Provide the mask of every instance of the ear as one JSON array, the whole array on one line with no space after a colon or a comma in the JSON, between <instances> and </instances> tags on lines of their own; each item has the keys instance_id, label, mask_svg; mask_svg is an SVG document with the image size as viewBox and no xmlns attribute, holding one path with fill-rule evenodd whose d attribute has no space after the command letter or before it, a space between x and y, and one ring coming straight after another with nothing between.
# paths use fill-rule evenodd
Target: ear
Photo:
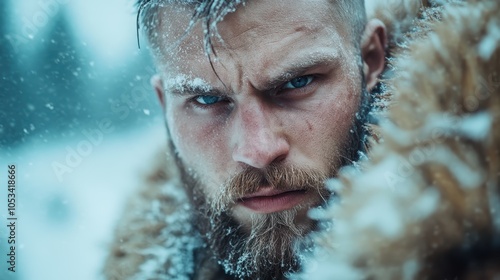
<instances>
[{"instance_id":1,"label":"ear","mask_svg":"<svg viewBox=\"0 0 500 280\"><path fill-rule=\"evenodd\" d=\"M162 79L161 79L160 75L156 74L151 78L150 82L153 87L154 88L161 105L164 111L165 111L165 97Z\"/></svg>"},{"instance_id":2,"label":"ear","mask_svg":"<svg viewBox=\"0 0 500 280\"><path fill-rule=\"evenodd\" d=\"M377 83L378 81L378 76L381 74L385 67L385 52L387 45L387 39L386 28L383 22L377 19L372 19L367 23L361 42L361 51L363 62L363 71L366 83L367 90L370 92Z\"/></svg>"}]
</instances>

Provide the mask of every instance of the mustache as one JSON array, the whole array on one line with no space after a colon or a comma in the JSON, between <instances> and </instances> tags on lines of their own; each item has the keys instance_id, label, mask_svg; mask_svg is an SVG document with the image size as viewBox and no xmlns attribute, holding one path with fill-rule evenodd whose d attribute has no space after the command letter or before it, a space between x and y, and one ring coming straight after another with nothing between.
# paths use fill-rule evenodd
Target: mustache
<instances>
[{"instance_id":1,"label":"mustache","mask_svg":"<svg viewBox=\"0 0 500 280\"><path fill-rule=\"evenodd\" d=\"M272 164L264 169L259 169L248 167L228 180L223 185L218 192L213 198L212 204L212 208L218 212L225 211L238 200L255 192L264 187L270 187L282 191L293 191L298 190L318 192L326 197L329 193L324 184L331 174L325 173L314 169L304 168L300 168L293 166L285 166L277 164Z\"/></svg>"}]
</instances>

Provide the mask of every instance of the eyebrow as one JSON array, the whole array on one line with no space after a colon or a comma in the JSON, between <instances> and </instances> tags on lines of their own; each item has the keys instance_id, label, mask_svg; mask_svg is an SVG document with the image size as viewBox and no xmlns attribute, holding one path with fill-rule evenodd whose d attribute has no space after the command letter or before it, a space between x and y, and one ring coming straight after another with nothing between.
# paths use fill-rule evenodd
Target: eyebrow
<instances>
[{"instance_id":1,"label":"eyebrow","mask_svg":"<svg viewBox=\"0 0 500 280\"><path fill-rule=\"evenodd\" d=\"M175 96L181 97L201 95L209 95L222 96L226 94L220 90L213 87L209 84L203 80L199 78L189 78L184 75L180 75L173 78L167 79L164 83L165 92L168 92Z\"/></svg>"},{"instance_id":2,"label":"eyebrow","mask_svg":"<svg viewBox=\"0 0 500 280\"><path fill-rule=\"evenodd\" d=\"M270 78L265 82L260 90L264 92L273 90L285 83L295 78L302 76L306 72L316 67L331 65L330 67L337 68L339 67L341 62L340 57L337 53L315 52L309 54L309 55L297 58L287 63L290 66L281 71L282 72Z\"/></svg>"},{"instance_id":3,"label":"eyebrow","mask_svg":"<svg viewBox=\"0 0 500 280\"><path fill-rule=\"evenodd\" d=\"M286 63L286 64L291 65L280 72L263 83L263 86L258 88L259 91L266 92L274 90L281 85L295 78L299 77L312 68L319 67L330 64L330 66L336 68L341 64L340 57L337 53L315 52L305 56L303 56ZM198 82L194 82L198 79L189 79L183 78L180 80L178 79L174 82L169 82L170 86L166 86L165 89L173 95L181 97L202 95L225 96L232 94L223 89L218 89L206 83L201 84Z\"/></svg>"},{"instance_id":4,"label":"eyebrow","mask_svg":"<svg viewBox=\"0 0 500 280\"><path fill-rule=\"evenodd\" d=\"M228 94L221 90L211 87L213 86L201 85L193 85L188 82L182 82L170 87L168 87L165 89L173 95L180 97L184 97L202 95L224 96Z\"/></svg>"}]
</instances>

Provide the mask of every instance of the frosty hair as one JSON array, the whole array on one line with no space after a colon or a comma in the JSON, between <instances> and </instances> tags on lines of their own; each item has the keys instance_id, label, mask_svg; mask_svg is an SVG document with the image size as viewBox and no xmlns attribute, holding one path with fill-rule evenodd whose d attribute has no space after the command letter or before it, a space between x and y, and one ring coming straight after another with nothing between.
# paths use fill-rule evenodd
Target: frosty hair
<instances>
[{"instance_id":1,"label":"frosty hair","mask_svg":"<svg viewBox=\"0 0 500 280\"><path fill-rule=\"evenodd\" d=\"M204 35L204 47L207 54L209 55L214 52L212 44L212 36L217 33L217 23L221 21L227 14L235 11L239 5L246 1L244 0L137 0L138 13L137 14L137 33L138 37L141 25L146 32L149 43L155 45L157 34L157 26L160 21L158 18L158 9L163 6L169 5L180 5L191 8L193 12L192 19L189 26L186 31L186 35L197 22L201 22L203 27ZM334 6L338 19L346 24L348 32L355 47L359 50L359 46L367 19L364 0L329 0Z\"/></svg>"}]
</instances>

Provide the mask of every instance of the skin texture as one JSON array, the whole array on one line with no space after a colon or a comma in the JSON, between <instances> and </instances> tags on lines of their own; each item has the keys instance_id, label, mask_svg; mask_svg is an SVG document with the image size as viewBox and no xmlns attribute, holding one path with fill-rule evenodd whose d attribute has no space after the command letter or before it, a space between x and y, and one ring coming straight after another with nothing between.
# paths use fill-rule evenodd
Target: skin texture
<instances>
[{"instance_id":1,"label":"skin texture","mask_svg":"<svg viewBox=\"0 0 500 280\"><path fill-rule=\"evenodd\" d=\"M155 77L153 83L164 107L167 124L174 146L185 165L196 173L204 184L206 197L216 194L219 187L233 175L248 167L264 169L271 163L309 168L328 172L332 163L337 166L358 109L362 90L359 53L354 48L344 26L336 21L328 1L280 2L252 1L228 16L217 26L223 43L216 39L214 47L217 57L213 62L215 73L202 47L201 27L197 26L176 48L164 47L158 51L162 79ZM378 74L383 70L384 61L385 29L379 21L373 21L368 24L362 43L363 73L368 91L375 85ZM178 8L164 8L164 15L168 16L170 22L163 21L161 28L162 46L174 46L187 26L190 16L189 12ZM188 82L198 78L205 82L211 89L206 95L215 96L220 95L219 102L206 106L200 103L199 92L179 90L179 83L172 83L172 79L179 81L179 77ZM252 211L236 204L232 212L241 224L246 224ZM311 82L307 86L295 89L288 81L301 76ZM303 203L307 205L317 203L318 197L305 197Z\"/></svg>"}]
</instances>

